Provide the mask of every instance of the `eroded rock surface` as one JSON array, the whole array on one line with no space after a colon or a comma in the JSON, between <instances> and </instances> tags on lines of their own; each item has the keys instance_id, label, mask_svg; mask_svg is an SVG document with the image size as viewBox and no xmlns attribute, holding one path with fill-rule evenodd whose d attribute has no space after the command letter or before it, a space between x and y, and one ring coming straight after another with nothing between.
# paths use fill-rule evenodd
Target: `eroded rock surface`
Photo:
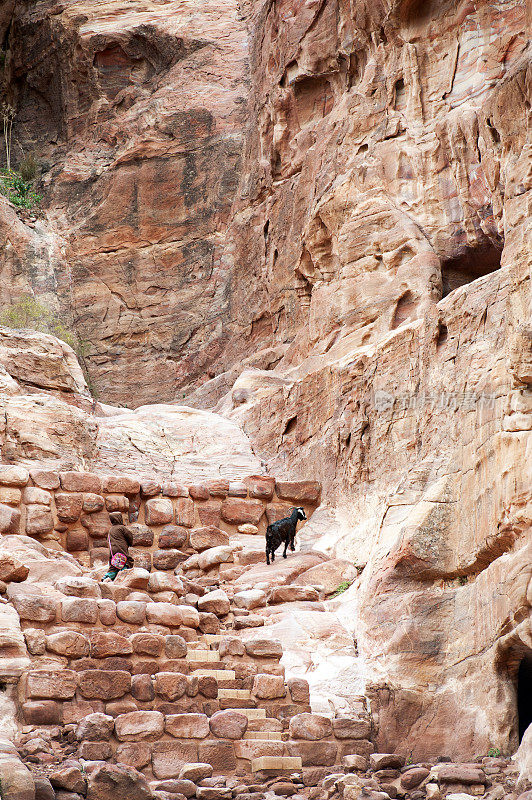
<instances>
[{"instance_id":1,"label":"eroded rock surface","mask_svg":"<svg viewBox=\"0 0 532 800\"><path fill-rule=\"evenodd\" d=\"M247 684L223 686L226 702L245 709L256 677L256 698L274 703L282 732L307 698L303 686L285 703L277 663L251 676L245 658L272 660L280 639L293 679L309 678L311 710L335 720L352 711L358 724L332 722L334 736L293 741L251 737L234 744L192 741L124 742L114 752L160 779L208 774L187 765L207 762L214 773L252 761L265 774L277 758L301 758L301 767L365 769L372 748L377 777L332 780L316 797L370 793L374 800L420 791L416 798L486 794L483 768L466 763L441 775L432 762L442 756L468 761L496 749L508 757L519 745L520 664L531 658L530 283L530 10L523 0L489 2L248 2L241 8L214 0L202 5L140 2L135 10L118 3L6 4L14 19L5 73L16 86L27 139L50 155L45 221L22 221L2 199L4 300L29 290L63 308L92 345L86 361L103 403L92 402L74 366L31 377L26 362L3 350L0 384L5 403L1 434L4 459L20 470L38 459L45 472L69 474L62 487L10 473L0 506L3 533L25 532L76 553L84 569L98 569L110 509L139 512L138 569L172 573L182 584L134 573L135 587L118 581L110 597L62 600L46 589L31 598L14 582L8 588L11 605L46 625L59 613L67 623L162 627L216 637L229 620L238 641L225 644L225 668ZM113 718L137 712L125 694L167 705L196 695L196 683L178 671L160 671L155 683L127 672L124 653L110 656L104 680L89 660L79 685L76 670L65 671L62 700L110 704ZM254 538L293 504L317 503L316 482L322 485L322 504L300 537L301 551L268 569ZM236 540L192 552L181 532L157 530L157 545L151 526L237 528ZM141 491L97 484L103 473L138 474ZM209 648L200 695L213 701L218 654ZM50 700L51 671L31 685L29 703ZM263 460L276 481L254 493L242 478L263 471ZM529 734L518 752L524 790L529 776ZM169 705L160 711L172 730L190 730ZM367 731L347 753L341 741L346 730ZM197 600L211 587L222 595L200 613ZM46 642L38 632L29 636L35 656L45 656ZM26 712L55 721L57 708L30 706ZM505 763L485 763L492 775L518 775ZM204 412L145 401L184 399ZM205 785L199 796L227 796L228 786ZM109 749L94 741L90 760L110 758ZM23 499L25 488L54 492L53 506L35 491ZM61 638L59 646L82 651L85 643ZM126 402L137 411L110 409L103 401ZM407 756L421 771L404 778ZM51 91L56 105L36 114ZM251 85L245 84L248 31ZM162 476L187 489L160 486ZM242 153L239 135L249 120ZM278 733L270 722L260 733Z\"/></svg>"}]
</instances>

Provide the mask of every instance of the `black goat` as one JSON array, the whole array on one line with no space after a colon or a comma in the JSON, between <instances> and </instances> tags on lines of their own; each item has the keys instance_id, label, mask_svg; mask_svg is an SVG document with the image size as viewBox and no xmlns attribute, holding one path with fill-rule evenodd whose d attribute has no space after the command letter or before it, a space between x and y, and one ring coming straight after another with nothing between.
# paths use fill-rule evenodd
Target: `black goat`
<instances>
[{"instance_id":1,"label":"black goat","mask_svg":"<svg viewBox=\"0 0 532 800\"><path fill-rule=\"evenodd\" d=\"M275 560L275 550L284 542L284 548L283 557L287 559L287 549L289 545L292 551L295 551L295 542L296 528L298 520L303 520L307 519L304 509L301 507L294 508L289 516L268 525L266 533L266 556L267 564L270 564L270 554L272 562Z\"/></svg>"}]
</instances>

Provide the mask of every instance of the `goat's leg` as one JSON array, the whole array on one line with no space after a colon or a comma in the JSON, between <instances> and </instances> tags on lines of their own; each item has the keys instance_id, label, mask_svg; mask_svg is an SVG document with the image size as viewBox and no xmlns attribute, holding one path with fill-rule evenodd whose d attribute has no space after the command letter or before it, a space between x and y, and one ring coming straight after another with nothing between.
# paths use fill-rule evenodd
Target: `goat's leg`
<instances>
[{"instance_id":1,"label":"goat's leg","mask_svg":"<svg viewBox=\"0 0 532 800\"><path fill-rule=\"evenodd\" d=\"M289 539L286 539L285 542L284 550L283 554L283 558L287 559L287 550L289 543Z\"/></svg>"},{"instance_id":2,"label":"goat's leg","mask_svg":"<svg viewBox=\"0 0 532 800\"><path fill-rule=\"evenodd\" d=\"M266 560L268 566L270 563L269 550L270 549L266 548Z\"/></svg>"},{"instance_id":3,"label":"goat's leg","mask_svg":"<svg viewBox=\"0 0 532 800\"><path fill-rule=\"evenodd\" d=\"M272 548L271 555L271 557L272 563L275 559L275 552Z\"/></svg>"},{"instance_id":4,"label":"goat's leg","mask_svg":"<svg viewBox=\"0 0 532 800\"><path fill-rule=\"evenodd\" d=\"M290 538L290 548L292 552L295 552L295 535L291 537Z\"/></svg>"}]
</instances>

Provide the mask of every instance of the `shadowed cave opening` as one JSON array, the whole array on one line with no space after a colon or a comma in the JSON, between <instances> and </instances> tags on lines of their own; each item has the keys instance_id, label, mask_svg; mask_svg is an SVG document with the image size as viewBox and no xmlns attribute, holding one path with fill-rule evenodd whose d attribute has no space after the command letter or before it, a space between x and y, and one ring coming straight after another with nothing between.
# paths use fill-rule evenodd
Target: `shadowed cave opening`
<instances>
[{"instance_id":1,"label":"shadowed cave opening","mask_svg":"<svg viewBox=\"0 0 532 800\"><path fill-rule=\"evenodd\" d=\"M457 288L500 269L503 243L489 240L478 245L464 248L459 255L442 262L442 298Z\"/></svg>"},{"instance_id":2,"label":"shadowed cave opening","mask_svg":"<svg viewBox=\"0 0 532 800\"><path fill-rule=\"evenodd\" d=\"M532 653L527 653L520 662L518 670L517 681L517 695L518 727L519 741L520 743L526 730L532 722Z\"/></svg>"}]
</instances>

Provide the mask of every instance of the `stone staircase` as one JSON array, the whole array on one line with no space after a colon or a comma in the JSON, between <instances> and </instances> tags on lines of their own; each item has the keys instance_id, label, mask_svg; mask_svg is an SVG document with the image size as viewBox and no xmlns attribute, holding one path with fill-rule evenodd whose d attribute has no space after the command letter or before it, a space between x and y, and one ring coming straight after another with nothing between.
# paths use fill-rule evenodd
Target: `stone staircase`
<instances>
[{"instance_id":1,"label":"stone staircase","mask_svg":"<svg viewBox=\"0 0 532 800\"><path fill-rule=\"evenodd\" d=\"M32 663L19 682L23 720L33 739L43 737L43 729L54 732L59 725L74 733L79 744L64 749L61 739L50 738L50 746L43 750L45 764L51 757L57 762L68 755L125 763L156 779L177 778L186 763L209 762L215 774L286 774L306 766L330 766L349 752L370 754L370 724L368 714L334 721L310 713L308 686L301 678L285 681L280 642L265 638L240 639L224 620L231 612L221 616L219 634L203 634L200 629L200 616L194 607L158 601L148 590L150 574L138 568L122 573L116 584L101 584L89 577L58 581L64 596L53 609L53 599L48 597L44 622L41 598L23 584L12 584L7 592L20 617ZM80 734L95 716L106 718L108 735L103 741L101 731L93 742ZM126 599L141 592L148 594L149 600ZM148 618L163 618L167 625L149 624ZM122 600L97 597L101 593L127 598Z\"/></svg>"},{"instance_id":2,"label":"stone staircase","mask_svg":"<svg viewBox=\"0 0 532 800\"><path fill-rule=\"evenodd\" d=\"M305 506L309 518L319 499L319 487L312 483L277 483L265 475L235 482L217 480L189 487L80 473L46 474L34 472L19 496L17 533L29 533L47 546L70 553L84 573L59 577L50 588L26 581L7 583L7 598L18 613L31 663L18 681L21 733L18 743L22 757L36 773L49 773L70 758L134 767L151 780L176 780L192 764L207 764L212 776L256 776L258 781L311 768L330 768L348 754L366 759L372 750L370 716L364 711L334 720L311 713L308 684L302 679L285 679L281 644L261 632L268 620L260 612L270 603L316 601L325 595L321 585L245 589L241 581L264 561L263 536L267 522L286 514L289 502ZM135 569L122 572L113 584L99 583L107 564L107 549L100 546L108 528L108 512L119 509L133 521ZM53 532L36 531L36 505L41 504L41 514L53 518ZM25 478L19 467L12 474L18 486ZM320 557L309 562L314 567L326 559Z\"/></svg>"}]
</instances>

